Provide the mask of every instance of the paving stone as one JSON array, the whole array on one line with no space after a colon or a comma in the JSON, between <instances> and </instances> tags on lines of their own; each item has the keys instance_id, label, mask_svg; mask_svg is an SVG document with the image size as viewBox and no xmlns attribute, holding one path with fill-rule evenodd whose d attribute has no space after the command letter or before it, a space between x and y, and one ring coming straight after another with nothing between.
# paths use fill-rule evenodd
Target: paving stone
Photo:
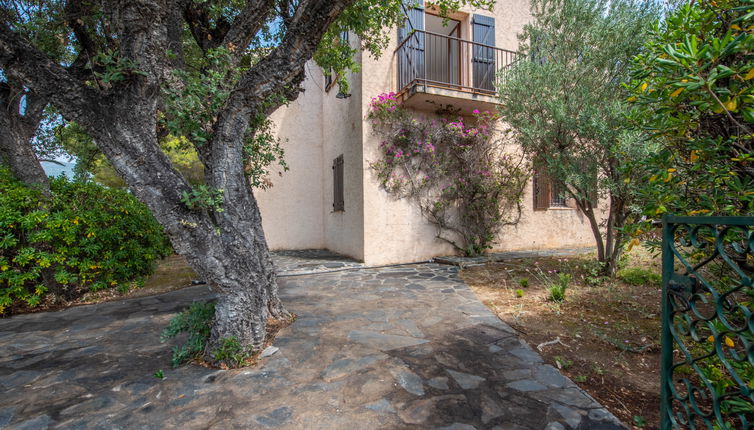
<instances>
[{"instance_id":1,"label":"paving stone","mask_svg":"<svg viewBox=\"0 0 754 430\"><path fill-rule=\"evenodd\" d=\"M383 413L395 413L395 409L392 406L388 400L383 398L375 402L367 404L364 407L373 411Z\"/></svg>"},{"instance_id":2,"label":"paving stone","mask_svg":"<svg viewBox=\"0 0 754 430\"><path fill-rule=\"evenodd\" d=\"M322 376L324 380L329 381L343 377L387 358L387 356L383 354L375 354L355 359L347 358L334 361L325 369Z\"/></svg>"},{"instance_id":3,"label":"paving stone","mask_svg":"<svg viewBox=\"0 0 754 430\"><path fill-rule=\"evenodd\" d=\"M428 380L427 379L427 384L432 387L435 388L443 390L447 390L449 388L448 383L448 378L446 377L435 377Z\"/></svg>"},{"instance_id":4,"label":"paving stone","mask_svg":"<svg viewBox=\"0 0 754 430\"><path fill-rule=\"evenodd\" d=\"M540 356L530 349L526 348L518 348L508 352L513 355L525 361L532 363L541 363L542 359Z\"/></svg>"},{"instance_id":5,"label":"paving stone","mask_svg":"<svg viewBox=\"0 0 754 430\"><path fill-rule=\"evenodd\" d=\"M574 429L578 427L584 415L584 414L572 408L556 403L554 403L549 406L553 409L564 419L570 428Z\"/></svg>"},{"instance_id":6,"label":"paving stone","mask_svg":"<svg viewBox=\"0 0 754 430\"><path fill-rule=\"evenodd\" d=\"M553 367L549 365L544 365L536 368L534 375L537 381L541 383L550 387L556 387L558 388L566 386L569 382L558 370Z\"/></svg>"},{"instance_id":7,"label":"paving stone","mask_svg":"<svg viewBox=\"0 0 754 430\"><path fill-rule=\"evenodd\" d=\"M211 300L215 297L205 284L155 296L0 319L0 382L3 393L0 427L6 428L261 428L352 429L357 422L359 430L376 428L539 430L550 424L573 425L579 415L578 429L622 428L617 420L552 367L543 365L538 354L517 339L513 330L486 309L458 275L457 267L434 264L409 265L396 268L363 268L363 264L322 250L274 252L273 258L278 269L281 299L299 319L280 333L274 344L281 351L260 361L256 368L220 371L192 365L169 369L171 343L159 343L159 336L171 317L195 301ZM162 368L167 378L157 380L151 374Z\"/></svg>"},{"instance_id":8,"label":"paving stone","mask_svg":"<svg viewBox=\"0 0 754 430\"><path fill-rule=\"evenodd\" d=\"M353 330L348 333L348 339L352 341L361 343L384 351L408 346L421 344L429 342L428 340L405 336L392 335L363 330Z\"/></svg>"},{"instance_id":9,"label":"paving stone","mask_svg":"<svg viewBox=\"0 0 754 430\"><path fill-rule=\"evenodd\" d=\"M8 407L0 409L0 427L8 425L10 423L14 416L15 410L15 408L11 407Z\"/></svg>"},{"instance_id":10,"label":"paving stone","mask_svg":"<svg viewBox=\"0 0 754 430\"><path fill-rule=\"evenodd\" d=\"M413 337L420 338L424 338L424 333L419 329L414 321L405 319L402 319L397 321L401 328L403 328L409 334Z\"/></svg>"},{"instance_id":11,"label":"paving stone","mask_svg":"<svg viewBox=\"0 0 754 430\"><path fill-rule=\"evenodd\" d=\"M473 426L468 424L458 423L454 423L449 426L441 427L437 427L432 430L476 430L476 427Z\"/></svg>"},{"instance_id":12,"label":"paving stone","mask_svg":"<svg viewBox=\"0 0 754 430\"><path fill-rule=\"evenodd\" d=\"M519 380L506 384L506 386L515 390L528 392L533 391L539 391L546 390L547 387L536 381L532 380Z\"/></svg>"},{"instance_id":13,"label":"paving stone","mask_svg":"<svg viewBox=\"0 0 754 430\"><path fill-rule=\"evenodd\" d=\"M38 430L47 429L53 422L50 416L46 415L42 415L25 421L13 426L13 430Z\"/></svg>"},{"instance_id":14,"label":"paving stone","mask_svg":"<svg viewBox=\"0 0 754 430\"><path fill-rule=\"evenodd\" d=\"M449 369L445 369L461 387L466 390L471 389L476 389L481 382L485 381L485 378L479 376L456 371Z\"/></svg>"},{"instance_id":15,"label":"paving stone","mask_svg":"<svg viewBox=\"0 0 754 430\"><path fill-rule=\"evenodd\" d=\"M265 348L260 355L259 358L265 358L273 355L279 351L279 348L274 346L270 346L266 348Z\"/></svg>"},{"instance_id":16,"label":"paving stone","mask_svg":"<svg viewBox=\"0 0 754 430\"><path fill-rule=\"evenodd\" d=\"M403 389L417 396L424 396L424 389L422 380L419 376L412 372L404 370L397 373L396 380Z\"/></svg>"},{"instance_id":17,"label":"paving stone","mask_svg":"<svg viewBox=\"0 0 754 430\"><path fill-rule=\"evenodd\" d=\"M509 333L487 325L476 325L471 327L466 328L456 331L455 334L480 344L491 344L504 338L511 336L511 334Z\"/></svg>"},{"instance_id":18,"label":"paving stone","mask_svg":"<svg viewBox=\"0 0 754 430\"><path fill-rule=\"evenodd\" d=\"M279 427L291 418L293 414L293 410L289 407L285 406L276 409L265 415L259 416L255 418L256 422L261 425L270 428Z\"/></svg>"}]
</instances>

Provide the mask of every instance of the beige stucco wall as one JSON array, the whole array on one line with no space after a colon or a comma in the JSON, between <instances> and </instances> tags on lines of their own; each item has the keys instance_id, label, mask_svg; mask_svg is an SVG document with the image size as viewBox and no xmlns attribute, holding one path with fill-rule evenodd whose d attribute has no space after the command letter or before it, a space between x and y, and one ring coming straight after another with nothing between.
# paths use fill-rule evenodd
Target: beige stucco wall
<instances>
[{"instance_id":1,"label":"beige stucco wall","mask_svg":"<svg viewBox=\"0 0 754 430\"><path fill-rule=\"evenodd\" d=\"M325 248L350 256L360 260L364 260L364 216L363 193L363 154L362 150L363 120L360 114L363 102L360 76L352 73L348 78L351 97L337 99L338 89L337 85L323 95L323 158L325 162L323 189L323 215ZM332 161L341 154L344 156L344 211L333 212L333 184Z\"/></svg>"},{"instance_id":2,"label":"beige stucco wall","mask_svg":"<svg viewBox=\"0 0 754 430\"><path fill-rule=\"evenodd\" d=\"M321 69L308 62L306 68L305 91L292 103L279 109L270 116L285 151L285 158L290 170L286 172L279 172L277 165L269 178L273 185L269 190L254 190L259 204L266 238L271 249L295 249L322 248L326 246L323 217L324 213L323 203L324 199L323 135L322 131L323 113L322 105L323 91L315 85L323 80Z\"/></svg>"}]
</instances>

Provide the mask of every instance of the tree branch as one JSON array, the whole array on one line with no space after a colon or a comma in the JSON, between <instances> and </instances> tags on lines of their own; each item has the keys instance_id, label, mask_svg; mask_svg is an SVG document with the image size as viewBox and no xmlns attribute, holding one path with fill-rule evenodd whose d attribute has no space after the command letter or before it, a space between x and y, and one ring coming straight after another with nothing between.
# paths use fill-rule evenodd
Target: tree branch
<instances>
[{"instance_id":1,"label":"tree branch","mask_svg":"<svg viewBox=\"0 0 754 430\"><path fill-rule=\"evenodd\" d=\"M231 26L221 43L226 46L234 46L242 50L246 49L265 23L267 19L274 10L275 0L249 0L244 8L241 12L234 20Z\"/></svg>"},{"instance_id":2,"label":"tree branch","mask_svg":"<svg viewBox=\"0 0 754 430\"><path fill-rule=\"evenodd\" d=\"M14 32L4 23L0 23L0 65L8 77L22 82L28 87L40 98L52 101L61 109L65 107L67 120L79 121L85 115L89 117L96 117L95 112L101 107L97 91L87 87L80 81L72 76L70 72L55 62L34 47L26 40Z\"/></svg>"}]
</instances>

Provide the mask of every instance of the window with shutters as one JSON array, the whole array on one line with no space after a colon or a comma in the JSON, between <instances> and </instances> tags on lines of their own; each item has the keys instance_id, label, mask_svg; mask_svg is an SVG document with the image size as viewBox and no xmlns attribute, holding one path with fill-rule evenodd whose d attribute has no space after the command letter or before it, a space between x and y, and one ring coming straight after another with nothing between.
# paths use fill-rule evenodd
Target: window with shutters
<instances>
[{"instance_id":1,"label":"window with shutters","mask_svg":"<svg viewBox=\"0 0 754 430\"><path fill-rule=\"evenodd\" d=\"M344 211L344 159L342 154L334 159L332 168L333 172L333 211L337 212L340 211Z\"/></svg>"},{"instance_id":2,"label":"window with shutters","mask_svg":"<svg viewBox=\"0 0 754 430\"><path fill-rule=\"evenodd\" d=\"M404 22L398 29L398 45L394 53L396 61L398 87L396 93L409 95L431 92L429 88L442 89L442 96L469 98L467 94L493 96L496 92L495 85L502 71L510 67L516 60L518 53L496 47L496 28L495 17L481 14L470 15L463 12L458 12L449 16L441 16L439 8L429 2L421 0L403 0Z\"/></svg>"},{"instance_id":3,"label":"window with shutters","mask_svg":"<svg viewBox=\"0 0 754 430\"><path fill-rule=\"evenodd\" d=\"M533 205L535 210L545 210L551 208L565 208L569 207L566 191L558 184L554 183L548 175L540 169L535 168L533 179Z\"/></svg>"}]
</instances>

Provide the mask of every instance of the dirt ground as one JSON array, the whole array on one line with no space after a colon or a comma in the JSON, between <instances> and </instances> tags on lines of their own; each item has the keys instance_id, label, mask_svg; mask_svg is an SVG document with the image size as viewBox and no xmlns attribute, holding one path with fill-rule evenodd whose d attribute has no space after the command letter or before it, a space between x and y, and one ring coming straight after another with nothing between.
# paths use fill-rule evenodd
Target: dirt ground
<instances>
[{"instance_id":1,"label":"dirt ground","mask_svg":"<svg viewBox=\"0 0 754 430\"><path fill-rule=\"evenodd\" d=\"M462 277L488 307L519 332L521 337L538 350L547 362L558 368L628 425L644 429L659 429L660 331L660 285L656 278L641 285L632 285L619 279L598 279L591 255L577 257L524 259L472 267L463 270ZM635 249L627 256L625 268L640 268L656 274L660 273L659 260L643 249ZM564 302L556 302L551 299L548 287L558 282L560 273L571 275Z\"/></svg>"}]
</instances>

